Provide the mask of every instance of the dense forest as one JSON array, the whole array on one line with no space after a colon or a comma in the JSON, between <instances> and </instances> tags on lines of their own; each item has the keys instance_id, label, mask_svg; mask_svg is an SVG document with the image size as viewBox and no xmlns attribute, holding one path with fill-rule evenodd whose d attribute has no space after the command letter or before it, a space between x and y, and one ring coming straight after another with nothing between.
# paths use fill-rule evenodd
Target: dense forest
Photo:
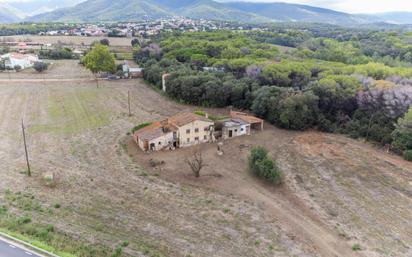
<instances>
[{"instance_id":1,"label":"dense forest","mask_svg":"<svg viewBox=\"0 0 412 257\"><path fill-rule=\"evenodd\" d=\"M224 31L214 32L166 33L140 45L135 45L134 54L135 60L145 69L144 76L146 80L156 86L161 87L161 74L170 73L167 83L167 94L171 97L190 104L221 107L228 106L250 110L259 116L280 127L297 130L313 128L328 132L343 133L355 138L363 138L381 145L392 146L393 150L408 157L412 148L412 109L412 33L401 31L377 31L358 29L329 29L325 26L316 25L312 27L297 28L277 27L264 31Z\"/></svg>"}]
</instances>

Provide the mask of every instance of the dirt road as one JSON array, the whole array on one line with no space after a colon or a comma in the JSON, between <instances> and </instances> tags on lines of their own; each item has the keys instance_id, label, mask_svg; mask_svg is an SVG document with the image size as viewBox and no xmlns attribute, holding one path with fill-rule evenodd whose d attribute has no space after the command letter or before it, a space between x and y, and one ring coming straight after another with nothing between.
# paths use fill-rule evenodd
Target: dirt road
<instances>
[{"instance_id":1,"label":"dirt road","mask_svg":"<svg viewBox=\"0 0 412 257\"><path fill-rule=\"evenodd\" d=\"M204 175L198 180L191 176L185 161L191 153L193 149L182 149L172 152L163 152L152 154L145 154L139 151L133 142L129 141L129 149L134 155L137 162L146 164L146 169L153 169L148 165L151 158L167 162L161 172L155 171L160 173L163 178L174 183L179 183L208 188L229 195L233 195L251 202L257 203L265 213L276 220L284 232L290 236L296 241L310 248L312 252L320 256L330 257L335 256L364 256L352 250L350 244L338 235L337 231L332 230L327 223L323 221L302 201L298 199L285 183L281 188L276 188L255 178L247 172L247 156L249 152L250 146L269 138L274 141L278 148L282 148L294 138L295 134L290 132L279 130L271 126L266 126L265 132L248 137L234 139L226 142L224 148L225 154L222 158L217 156L215 144L201 146L203 154L208 166L204 168ZM249 145L246 149L239 149L240 144Z\"/></svg>"}]
</instances>

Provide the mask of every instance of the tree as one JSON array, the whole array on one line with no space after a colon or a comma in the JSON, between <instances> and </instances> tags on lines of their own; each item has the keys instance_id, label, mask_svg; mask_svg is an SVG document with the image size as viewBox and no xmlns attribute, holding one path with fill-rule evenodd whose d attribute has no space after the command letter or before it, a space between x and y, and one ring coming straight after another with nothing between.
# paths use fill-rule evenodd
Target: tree
<instances>
[{"instance_id":1,"label":"tree","mask_svg":"<svg viewBox=\"0 0 412 257\"><path fill-rule=\"evenodd\" d=\"M14 68L15 71L18 72L23 68L19 65L15 65Z\"/></svg>"},{"instance_id":2,"label":"tree","mask_svg":"<svg viewBox=\"0 0 412 257\"><path fill-rule=\"evenodd\" d=\"M132 47L139 46L140 46L140 43L138 39L136 38L134 38L131 42Z\"/></svg>"},{"instance_id":3,"label":"tree","mask_svg":"<svg viewBox=\"0 0 412 257\"><path fill-rule=\"evenodd\" d=\"M279 125L285 128L296 130L302 130L307 129L311 127L315 124L317 120L318 106L318 97L311 92L307 92L302 94L301 93L287 97L287 98L281 101L279 109L279 120L278 118Z\"/></svg>"},{"instance_id":4,"label":"tree","mask_svg":"<svg viewBox=\"0 0 412 257\"><path fill-rule=\"evenodd\" d=\"M200 172L202 168L206 166L203 159L201 150L197 149L198 150L195 150L191 158L187 159L186 161L196 178L200 177Z\"/></svg>"},{"instance_id":5,"label":"tree","mask_svg":"<svg viewBox=\"0 0 412 257\"><path fill-rule=\"evenodd\" d=\"M101 39L100 42L101 45L109 46L110 45L110 41L108 39L104 38L105 39Z\"/></svg>"},{"instance_id":6,"label":"tree","mask_svg":"<svg viewBox=\"0 0 412 257\"><path fill-rule=\"evenodd\" d=\"M35 62L33 66L33 67L36 71L40 73L46 70L47 70L48 66L48 64L43 62Z\"/></svg>"},{"instance_id":7,"label":"tree","mask_svg":"<svg viewBox=\"0 0 412 257\"><path fill-rule=\"evenodd\" d=\"M2 71L6 70L5 61L3 60L1 61L0 62L0 71Z\"/></svg>"},{"instance_id":8,"label":"tree","mask_svg":"<svg viewBox=\"0 0 412 257\"><path fill-rule=\"evenodd\" d=\"M114 73L116 70L115 60L114 56L110 51L108 47L100 44L97 44L84 58L84 63L87 69L88 69L93 73L95 74L101 72L107 72Z\"/></svg>"},{"instance_id":9,"label":"tree","mask_svg":"<svg viewBox=\"0 0 412 257\"><path fill-rule=\"evenodd\" d=\"M207 60L207 56L202 54L195 54L191 56L191 62L195 67L199 69L206 65Z\"/></svg>"},{"instance_id":10,"label":"tree","mask_svg":"<svg viewBox=\"0 0 412 257\"><path fill-rule=\"evenodd\" d=\"M270 181L276 185L280 184L282 181L282 176L281 172L272 159L269 158L267 150L263 146L258 146L253 148L249 157L249 167L252 172L256 175L269 181Z\"/></svg>"},{"instance_id":11,"label":"tree","mask_svg":"<svg viewBox=\"0 0 412 257\"><path fill-rule=\"evenodd\" d=\"M260 117L268 120L269 122L274 123L277 121L279 113L278 107L281 100L283 94L286 94L284 88L274 87L270 87L266 86L261 88L254 92L254 99L251 108L254 114Z\"/></svg>"},{"instance_id":12,"label":"tree","mask_svg":"<svg viewBox=\"0 0 412 257\"><path fill-rule=\"evenodd\" d=\"M291 82L291 80L289 77L289 69L286 65L282 64L271 64L266 66L265 66L262 71L261 78L263 84L275 85L281 87L286 87L290 86Z\"/></svg>"},{"instance_id":13,"label":"tree","mask_svg":"<svg viewBox=\"0 0 412 257\"><path fill-rule=\"evenodd\" d=\"M407 152L412 150L412 109L411 107L407 113L406 113L404 117L399 119L396 128L392 133L393 141L392 145L396 151L401 152L405 154L409 155Z\"/></svg>"}]
</instances>

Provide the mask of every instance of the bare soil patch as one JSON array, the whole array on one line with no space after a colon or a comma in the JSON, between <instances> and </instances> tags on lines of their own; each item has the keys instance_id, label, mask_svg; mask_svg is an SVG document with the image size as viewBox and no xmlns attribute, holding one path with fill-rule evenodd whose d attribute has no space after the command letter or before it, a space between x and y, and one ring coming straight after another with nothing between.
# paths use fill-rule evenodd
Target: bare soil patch
<instances>
[{"instance_id":1,"label":"bare soil patch","mask_svg":"<svg viewBox=\"0 0 412 257\"><path fill-rule=\"evenodd\" d=\"M208 190L167 182L157 176L148 174L140 165L132 161L125 150L124 140L127 132L135 125L144 121L157 119L187 108L165 99L139 81L127 80L114 82L104 81L98 90L93 83L47 82L41 86L30 83L1 84L0 89L0 177L0 203L6 190L13 192L26 192L32 194L41 207L33 209L15 206L9 211L30 217L35 222L55 225L56 229L90 243L104 244L114 248L127 239L131 244L124 250L127 256L291 256L316 256L311 249L301 246L280 229L276 221L268 215L256 204ZM25 165L20 126L23 117L28 129L28 141L33 177L29 178L24 175ZM56 181L54 188L46 185L43 175L52 172ZM131 91L133 116L127 116L127 91ZM58 209L52 207L57 203L62 206Z\"/></svg>"},{"instance_id":2,"label":"bare soil patch","mask_svg":"<svg viewBox=\"0 0 412 257\"><path fill-rule=\"evenodd\" d=\"M315 252L322 256L409 256L412 237L409 220L412 212L411 197L412 165L399 157L390 155L368 145L342 136L311 132L300 133L281 130L267 125L265 131L249 137L238 138L224 142L224 157L216 154L217 144L201 145L203 156L207 166L203 169L201 178L195 179L185 160L193 154L193 149L180 149L176 151L147 154L142 152L130 140L129 149L138 163L144 164L146 169L171 182L206 188L256 203L269 215L275 218L280 226L284 230L297 241L306 243ZM255 145L262 145L271 150L271 155L284 172L285 182L281 187L277 188L254 177L247 169L247 160L250 149ZM150 162L151 158L166 163L157 167L151 167ZM350 248L356 244L361 244L362 252L355 252Z\"/></svg>"}]
</instances>

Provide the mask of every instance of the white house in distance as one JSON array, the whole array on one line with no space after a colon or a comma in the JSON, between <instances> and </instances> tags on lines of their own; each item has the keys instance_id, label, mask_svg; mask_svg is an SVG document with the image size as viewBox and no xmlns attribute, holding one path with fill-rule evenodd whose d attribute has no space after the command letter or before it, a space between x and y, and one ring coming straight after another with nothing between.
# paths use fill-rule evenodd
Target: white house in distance
<instances>
[{"instance_id":1,"label":"white house in distance","mask_svg":"<svg viewBox=\"0 0 412 257\"><path fill-rule=\"evenodd\" d=\"M27 54L13 53L10 53L0 56L0 60L4 60L6 69L13 69L17 66L20 66L22 70L23 69L29 68L33 67L34 63L39 61L39 59L37 55Z\"/></svg>"}]
</instances>

